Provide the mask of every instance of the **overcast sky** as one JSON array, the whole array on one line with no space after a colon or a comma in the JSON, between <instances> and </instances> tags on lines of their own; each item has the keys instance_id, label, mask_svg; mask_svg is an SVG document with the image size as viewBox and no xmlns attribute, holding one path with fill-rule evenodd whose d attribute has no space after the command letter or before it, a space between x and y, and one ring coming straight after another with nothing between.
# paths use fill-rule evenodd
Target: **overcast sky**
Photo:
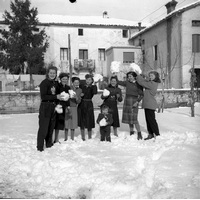
<instances>
[{"instance_id":1,"label":"overcast sky","mask_svg":"<svg viewBox=\"0 0 200 200\"><path fill-rule=\"evenodd\" d=\"M164 5L172 0L77 0L76 3L70 3L69 0L31 0L31 7L37 7L39 14L59 14L63 15L88 16L100 16L105 11L107 11L110 18L117 18L130 20L138 22L138 21L152 23L154 20L157 21L157 19L162 18L166 16L166 9ZM0 12L4 12L5 10L9 11L10 7L10 0L0 0ZM177 7L178 8L182 7L186 5L198 1L196 0L175 0L178 2ZM152 14L150 13L155 12Z\"/></svg>"}]
</instances>

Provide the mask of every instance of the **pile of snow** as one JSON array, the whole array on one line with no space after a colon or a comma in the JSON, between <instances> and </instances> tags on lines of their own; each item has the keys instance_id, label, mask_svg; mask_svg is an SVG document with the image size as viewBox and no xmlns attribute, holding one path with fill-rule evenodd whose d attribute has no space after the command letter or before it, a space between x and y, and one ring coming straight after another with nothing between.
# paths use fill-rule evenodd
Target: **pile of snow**
<instances>
[{"instance_id":1,"label":"pile of snow","mask_svg":"<svg viewBox=\"0 0 200 200\"><path fill-rule=\"evenodd\" d=\"M36 151L36 142L38 126L38 114L6 115L0 115L0 145L1 149L0 154L0 198L51 199L85 198L94 199L200 199L200 132L199 125L200 111L199 107L195 111L197 117L190 117L189 108L166 109L163 113L156 113L156 118L159 125L161 136L157 137L155 141L151 140L147 141L142 140L138 141L136 134L130 137L128 125L121 123L121 127L118 130L119 137L115 137L112 129L111 138L111 142L100 142L99 126L97 124L93 131L93 135L91 140L81 141L80 130L76 128L75 137L75 141L64 141L64 131L60 132L59 137L61 144L57 143L51 148L46 149L42 152ZM139 120L141 127L143 137L147 136L145 119L143 110L139 110ZM99 111L95 111L95 117L97 117ZM121 118L122 114L120 109L119 115Z\"/></svg>"}]
</instances>

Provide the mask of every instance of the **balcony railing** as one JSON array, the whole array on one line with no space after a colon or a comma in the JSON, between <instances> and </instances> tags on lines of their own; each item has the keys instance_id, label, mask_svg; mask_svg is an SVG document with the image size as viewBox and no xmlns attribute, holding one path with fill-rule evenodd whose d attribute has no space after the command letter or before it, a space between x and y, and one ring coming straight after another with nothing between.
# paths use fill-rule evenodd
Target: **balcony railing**
<instances>
[{"instance_id":1,"label":"balcony railing","mask_svg":"<svg viewBox=\"0 0 200 200\"><path fill-rule=\"evenodd\" d=\"M89 59L74 59L74 69L79 72L79 71L83 70L87 70L91 72L95 70L95 60Z\"/></svg>"}]
</instances>

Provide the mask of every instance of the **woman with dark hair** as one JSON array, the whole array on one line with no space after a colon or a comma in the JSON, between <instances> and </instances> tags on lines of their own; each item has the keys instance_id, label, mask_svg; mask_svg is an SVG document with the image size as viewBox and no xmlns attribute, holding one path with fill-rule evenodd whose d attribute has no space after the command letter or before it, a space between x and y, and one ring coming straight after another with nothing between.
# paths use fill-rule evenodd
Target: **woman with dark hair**
<instances>
[{"instance_id":1,"label":"woman with dark hair","mask_svg":"<svg viewBox=\"0 0 200 200\"><path fill-rule=\"evenodd\" d=\"M118 81L118 84L123 86L126 87L126 92L124 101L122 119L122 123L130 124L129 125L130 131L130 135L133 135L134 133L134 125L137 131L137 138L138 140L142 140L142 136L139 123L138 120L138 105L141 100L142 100L143 96L143 88L136 82L136 78L137 74L135 72L129 71L126 76L127 80L125 81Z\"/></svg>"},{"instance_id":2,"label":"woman with dark hair","mask_svg":"<svg viewBox=\"0 0 200 200\"><path fill-rule=\"evenodd\" d=\"M58 88L58 84L56 80L57 72L57 68L53 66L52 66L48 68L47 73L47 77L40 84L40 90L41 102L39 110L39 127L37 137L37 150L39 151L43 151L44 149L44 140L46 143L46 147L49 148L53 145L52 142L52 137L55 125L55 121L56 117L55 109L57 100L61 100L61 96L59 95Z\"/></svg>"},{"instance_id":3,"label":"woman with dark hair","mask_svg":"<svg viewBox=\"0 0 200 200\"><path fill-rule=\"evenodd\" d=\"M62 107L62 113L57 113L56 116L55 134L55 136L54 143L59 142L59 130L64 130L65 122L65 112L66 108L70 105L69 101L65 101L61 100L57 103L60 104ZM69 93L68 92L70 89L69 85L68 87L69 75L66 73L62 73L64 72L60 73L59 78L60 80L59 87L58 91L60 95L63 92Z\"/></svg>"},{"instance_id":4,"label":"woman with dark hair","mask_svg":"<svg viewBox=\"0 0 200 200\"><path fill-rule=\"evenodd\" d=\"M110 79L110 83L105 89L109 91L109 95L108 96L104 96L104 92L101 97L104 101L103 100L103 104L108 106L109 107L109 111L112 115L113 119L113 123L110 125L113 126L114 134L116 136L118 136L117 132L117 128L120 127L119 118L118 109L117 104L123 100L122 97L122 93L120 88L118 87L117 82L117 78L116 76L112 76Z\"/></svg>"},{"instance_id":5,"label":"woman with dark hair","mask_svg":"<svg viewBox=\"0 0 200 200\"><path fill-rule=\"evenodd\" d=\"M97 86L95 85L93 85L94 79L93 81L93 77L91 74L87 74L85 75L86 83L85 85L80 85L80 87L82 90L82 96L81 94L82 99L81 102L78 107L78 126L80 127L81 131L82 140L85 141L85 127L88 131L88 139L91 139L92 137L92 128L96 127L95 126L95 124L94 109L92 99L95 94L97 94Z\"/></svg>"},{"instance_id":6,"label":"woman with dark hair","mask_svg":"<svg viewBox=\"0 0 200 200\"><path fill-rule=\"evenodd\" d=\"M70 105L69 105L70 107L65 111L67 111L65 117L65 141L68 140L68 130L71 129L71 140L74 140L74 134L75 130L78 126L78 116L77 109L79 102L80 104L81 98L82 89L79 88L80 80L78 77L72 77L72 84L70 92L69 90L70 96L70 101L69 99Z\"/></svg>"},{"instance_id":7,"label":"woman with dark hair","mask_svg":"<svg viewBox=\"0 0 200 200\"><path fill-rule=\"evenodd\" d=\"M144 94L144 98L142 102L142 107L144 108L148 134L149 134L147 138L143 139L146 140L148 140L160 135L158 126L155 115L155 111L157 107L157 103L155 97L157 91L158 85L161 82L159 77L159 73L155 71L150 71L148 75L149 78L147 79L138 74L138 75L136 78L137 82L143 87L145 88Z\"/></svg>"}]
</instances>

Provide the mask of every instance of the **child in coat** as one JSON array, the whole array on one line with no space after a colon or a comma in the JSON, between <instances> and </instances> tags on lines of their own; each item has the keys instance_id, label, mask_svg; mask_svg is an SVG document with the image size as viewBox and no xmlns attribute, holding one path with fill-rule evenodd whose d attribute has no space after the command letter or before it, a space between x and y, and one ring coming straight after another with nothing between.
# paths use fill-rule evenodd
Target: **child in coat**
<instances>
[{"instance_id":1,"label":"child in coat","mask_svg":"<svg viewBox=\"0 0 200 200\"><path fill-rule=\"evenodd\" d=\"M110 138L111 129L111 125L113 122L112 114L109 113L109 108L108 106L103 104L101 107L101 113L99 113L97 120L97 122L100 126L100 133L101 137L100 141L107 141L111 142L111 136Z\"/></svg>"}]
</instances>

